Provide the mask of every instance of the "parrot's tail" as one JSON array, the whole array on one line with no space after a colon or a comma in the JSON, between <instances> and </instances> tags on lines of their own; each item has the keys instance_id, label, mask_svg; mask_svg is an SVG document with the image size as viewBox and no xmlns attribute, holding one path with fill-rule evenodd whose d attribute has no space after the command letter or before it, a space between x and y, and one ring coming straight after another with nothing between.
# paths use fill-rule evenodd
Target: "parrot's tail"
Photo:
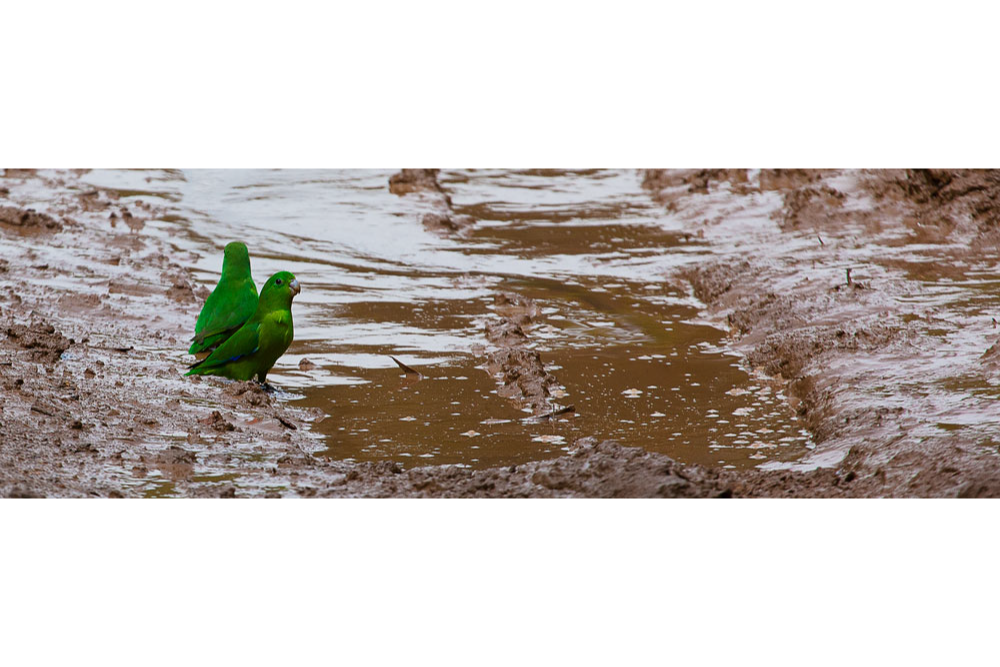
<instances>
[{"instance_id":1,"label":"parrot's tail","mask_svg":"<svg viewBox=\"0 0 1000 667\"><path fill-rule=\"evenodd\" d=\"M195 369L203 365L207 357L204 359L199 360L192 364L186 367L189 369Z\"/></svg>"}]
</instances>

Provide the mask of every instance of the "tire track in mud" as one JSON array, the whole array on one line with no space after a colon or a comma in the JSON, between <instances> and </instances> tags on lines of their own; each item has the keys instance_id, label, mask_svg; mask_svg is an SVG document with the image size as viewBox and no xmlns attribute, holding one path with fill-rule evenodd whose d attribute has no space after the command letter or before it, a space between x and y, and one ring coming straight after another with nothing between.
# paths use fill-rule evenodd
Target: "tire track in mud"
<instances>
[{"instance_id":1,"label":"tire track in mud","mask_svg":"<svg viewBox=\"0 0 1000 667\"><path fill-rule=\"evenodd\" d=\"M989 434L997 426L989 416L995 398L988 389L990 369L978 360L976 346L992 338L982 328L988 320L958 297L928 297L950 281L961 281L973 268L991 267L1000 232L1000 171L884 170L862 172L838 170L650 170L643 182L654 198L718 246L719 260L680 273L712 318L725 326L750 365L786 382L792 402L819 444L814 462L832 466L829 470L799 473L752 472L741 475L739 492L753 495L1000 496L1000 458ZM980 415L983 423L949 429L938 424L963 412ZM934 362L937 357L955 359L953 368ZM775 230L766 230L766 201ZM976 385L976 395L959 386L966 382Z\"/></svg>"}]
</instances>

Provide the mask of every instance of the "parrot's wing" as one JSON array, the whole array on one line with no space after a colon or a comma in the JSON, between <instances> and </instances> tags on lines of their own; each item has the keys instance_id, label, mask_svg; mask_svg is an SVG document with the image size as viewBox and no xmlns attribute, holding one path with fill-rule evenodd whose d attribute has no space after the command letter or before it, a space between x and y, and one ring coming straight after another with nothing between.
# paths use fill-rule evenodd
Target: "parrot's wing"
<instances>
[{"instance_id":1,"label":"parrot's wing","mask_svg":"<svg viewBox=\"0 0 1000 667\"><path fill-rule=\"evenodd\" d=\"M233 288L223 291L218 287L207 299L195 327L195 334L192 340L199 345L212 336L237 330L251 317L256 306L257 296L256 288L250 278L249 283L249 289L240 292Z\"/></svg>"},{"instance_id":2,"label":"parrot's wing","mask_svg":"<svg viewBox=\"0 0 1000 667\"><path fill-rule=\"evenodd\" d=\"M260 332L260 322L246 324L217 348L207 357L201 361L189 366L189 368L212 368L224 365L254 353L259 348Z\"/></svg>"},{"instance_id":3,"label":"parrot's wing","mask_svg":"<svg viewBox=\"0 0 1000 667\"><path fill-rule=\"evenodd\" d=\"M221 334L235 332L243 325L244 321L235 321L234 317L232 321L218 324L210 329L206 329L199 332L191 339L194 343L199 344L203 343L208 338Z\"/></svg>"}]
</instances>

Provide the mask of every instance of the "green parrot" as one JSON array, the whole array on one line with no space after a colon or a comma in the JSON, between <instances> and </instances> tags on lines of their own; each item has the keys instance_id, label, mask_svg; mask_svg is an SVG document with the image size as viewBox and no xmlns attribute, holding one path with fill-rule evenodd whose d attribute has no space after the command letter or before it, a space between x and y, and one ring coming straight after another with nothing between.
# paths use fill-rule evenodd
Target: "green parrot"
<instances>
[{"instance_id":1,"label":"green parrot","mask_svg":"<svg viewBox=\"0 0 1000 667\"><path fill-rule=\"evenodd\" d=\"M258 296L256 287L252 278L249 256L247 246L240 242L231 242L225 247L223 264L221 277L213 292L207 298L196 323L194 340L189 349L189 354L197 354L210 351L226 340L242 326L254 312L257 306Z\"/></svg>"},{"instance_id":2,"label":"green parrot","mask_svg":"<svg viewBox=\"0 0 1000 667\"><path fill-rule=\"evenodd\" d=\"M282 271L271 276L261 290L256 310L243 326L217 348L206 358L192 365L186 375L216 375L243 381L251 380L255 375L260 383L265 383L267 374L279 357L287 350L293 339L292 300L300 291L299 283L293 274Z\"/></svg>"}]
</instances>

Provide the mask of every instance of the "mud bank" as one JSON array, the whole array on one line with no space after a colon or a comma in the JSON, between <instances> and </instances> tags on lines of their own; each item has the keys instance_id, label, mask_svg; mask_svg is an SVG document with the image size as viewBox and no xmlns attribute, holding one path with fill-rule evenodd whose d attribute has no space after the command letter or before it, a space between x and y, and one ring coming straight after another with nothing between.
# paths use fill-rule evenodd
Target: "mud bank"
<instances>
[{"instance_id":1,"label":"mud bank","mask_svg":"<svg viewBox=\"0 0 1000 667\"><path fill-rule=\"evenodd\" d=\"M913 170L907 171L703 170L683 172L647 171L643 185L686 225L718 248L718 260L680 272L712 321L729 329L734 346L744 354L747 363L787 383L792 402L814 436L817 451L782 475L758 471L744 476L736 492L754 495L947 496L1000 496L1000 463L997 440L995 369L983 352L995 343L998 183L998 172ZM826 470L796 473L819 465Z\"/></svg>"}]
</instances>

